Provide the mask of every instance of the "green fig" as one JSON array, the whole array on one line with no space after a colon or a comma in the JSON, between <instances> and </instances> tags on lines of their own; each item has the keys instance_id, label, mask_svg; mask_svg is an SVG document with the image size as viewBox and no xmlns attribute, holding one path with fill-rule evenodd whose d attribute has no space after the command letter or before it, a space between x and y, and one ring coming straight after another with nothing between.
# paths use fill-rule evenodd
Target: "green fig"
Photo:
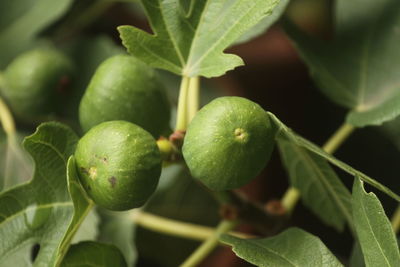
<instances>
[{"instance_id":1,"label":"green fig","mask_svg":"<svg viewBox=\"0 0 400 267\"><path fill-rule=\"evenodd\" d=\"M214 100L205 106L198 112L189 125L184 139L183 150L183 156L193 177L198 179L209 188L217 191L237 188L244 185L257 176L264 167L269 159L274 147L274 129L266 112L257 104L244 98L238 97L222 97Z\"/></svg>"},{"instance_id":2,"label":"green fig","mask_svg":"<svg viewBox=\"0 0 400 267\"><path fill-rule=\"evenodd\" d=\"M154 70L140 61L133 57L128 55L117 55L106 60L99 66L91 80L87 89L80 103L79 112L80 123L83 130L87 131L92 127L104 121L117 120L125 120L136 124L148 131L156 138L168 129L170 116L170 109L164 86L160 81Z\"/></svg>"},{"instance_id":3,"label":"green fig","mask_svg":"<svg viewBox=\"0 0 400 267\"><path fill-rule=\"evenodd\" d=\"M90 129L79 141L75 152L75 156L78 174L81 182L87 193L99 206L112 210L126 210L142 206L156 189L161 171L161 156L155 140L149 133L138 126L129 122L123 121L111 121L104 122Z\"/></svg>"},{"instance_id":4,"label":"green fig","mask_svg":"<svg viewBox=\"0 0 400 267\"><path fill-rule=\"evenodd\" d=\"M9 64L4 72L4 83L1 89L2 94L13 111L19 117L25 119L33 119L44 116L56 111L62 100L65 88L70 80L72 72L72 62L62 53L55 49L47 49L41 48L28 51L20 55Z\"/></svg>"}]
</instances>

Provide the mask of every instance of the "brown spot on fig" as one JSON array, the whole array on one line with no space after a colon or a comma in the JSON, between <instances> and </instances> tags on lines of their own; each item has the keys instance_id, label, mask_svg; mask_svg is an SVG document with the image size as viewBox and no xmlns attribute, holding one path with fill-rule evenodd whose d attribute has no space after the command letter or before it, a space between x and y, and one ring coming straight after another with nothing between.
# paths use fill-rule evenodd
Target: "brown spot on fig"
<instances>
[{"instance_id":1,"label":"brown spot on fig","mask_svg":"<svg viewBox=\"0 0 400 267\"><path fill-rule=\"evenodd\" d=\"M82 167L80 167L80 171L84 174L89 174L88 170L86 168Z\"/></svg>"},{"instance_id":2,"label":"brown spot on fig","mask_svg":"<svg viewBox=\"0 0 400 267\"><path fill-rule=\"evenodd\" d=\"M114 176L113 176L108 179L108 180L111 185L112 188L114 188L116 184L117 180Z\"/></svg>"}]
</instances>

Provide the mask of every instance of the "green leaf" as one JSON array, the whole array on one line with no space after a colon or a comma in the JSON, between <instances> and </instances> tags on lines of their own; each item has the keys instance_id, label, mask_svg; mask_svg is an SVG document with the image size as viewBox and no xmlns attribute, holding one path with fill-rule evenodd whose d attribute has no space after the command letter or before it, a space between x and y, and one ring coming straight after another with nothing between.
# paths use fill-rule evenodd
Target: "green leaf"
<instances>
[{"instance_id":1,"label":"green leaf","mask_svg":"<svg viewBox=\"0 0 400 267\"><path fill-rule=\"evenodd\" d=\"M35 173L33 179L29 182L0 193L0 266L11 266L6 263L18 261L23 257L29 258L32 246L36 244L40 244L40 249L35 261L35 266L51 266L55 264L59 256L62 241L70 237L66 230L73 228L77 220L77 214L84 210L84 199L79 193L81 189L76 181L71 179L67 185L66 173L67 159L74 151L78 138L68 127L58 123L46 123L39 126L34 134L26 138L23 144L25 149L30 153L35 162ZM72 197L73 203L68 190L68 185ZM12 265L16 266L30 266L28 265ZM76 210L74 213L74 205L76 205Z\"/></svg>"},{"instance_id":2,"label":"green leaf","mask_svg":"<svg viewBox=\"0 0 400 267\"><path fill-rule=\"evenodd\" d=\"M67 167L67 172L68 190L70 195L72 199L74 210L72 219L59 247L59 251L57 257L57 264L62 260L68 249L70 245L73 238L89 212L94 205L93 201L88 198L85 191L80 183L77 173L75 161L74 157L70 156L68 160Z\"/></svg>"},{"instance_id":3,"label":"green leaf","mask_svg":"<svg viewBox=\"0 0 400 267\"><path fill-rule=\"evenodd\" d=\"M121 251L129 266L134 266L137 259L137 255L136 248L134 242L135 228L132 213L136 211L115 212L104 210L100 210L101 217L101 221L99 234L98 241L109 243L114 245Z\"/></svg>"},{"instance_id":4,"label":"green leaf","mask_svg":"<svg viewBox=\"0 0 400 267\"><path fill-rule=\"evenodd\" d=\"M0 191L4 190L21 183L28 181L32 177L33 173L33 162L31 158L27 152L22 148L21 143L23 135L17 133L12 137L2 136L0 140L0 156L1 154L0 163Z\"/></svg>"},{"instance_id":5,"label":"green leaf","mask_svg":"<svg viewBox=\"0 0 400 267\"><path fill-rule=\"evenodd\" d=\"M232 69L243 64L242 59L235 55L223 53L225 49L248 30L272 12L273 8L278 4L279 0L229 0L180 1L176 0L169 1L157 0L142 0L141 2L145 10L154 34L150 34L131 26L122 26L118 27L123 43L131 54L147 63L151 66L168 70L177 74L191 77L196 76L214 77L219 76Z\"/></svg>"},{"instance_id":6,"label":"green leaf","mask_svg":"<svg viewBox=\"0 0 400 267\"><path fill-rule=\"evenodd\" d=\"M0 0L0 68L4 68L9 63L11 59L31 45L35 37L42 31L58 19L68 10L72 3L72 0Z\"/></svg>"},{"instance_id":7,"label":"green leaf","mask_svg":"<svg viewBox=\"0 0 400 267\"><path fill-rule=\"evenodd\" d=\"M349 261L349 266L352 267L365 267L364 257L359 243L358 240L355 240L351 253Z\"/></svg>"},{"instance_id":8,"label":"green leaf","mask_svg":"<svg viewBox=\"0 0 400 267\"><path fill-rule=\"evenodd\" d=\"M337 230L342 231L345 225L346 221L352 226L351 195L349 191L339 179L334 171L325 159L313 153L291 141L283 136L277 138L277 140L283 162L290 176L290 185L300 190L302 199L305 205L311 209L325 224L335 227Z\"/></svg>"},{"instance_id":9,"label":"green leaf","mask_svg":"<svg viewBox=\"0 0 400 267\"><path fill-rule=\"evenodd\" d=\"M270 28L275 22L277 22L282 15L285 11L290 1L291 0L281 0L278 4L273 10L271 15L263 19L257 24L249 30L244 33L240 38L235 41L234 45L246 42L266 32L266 30Z\"/></svg>"},{"instance_id":10,"label":"green leaf","mask_svg":"<svg viewBox=\"0 0 400 267\"><path fill-rule=\"evenodd\" d=\"M92 208L89 212L85 218L77 231L73 237L71 243L74 244L84 241L96 240L96 239L100 233L99 229L100 223L100 218L96 210Z\"/></svg>"},{"instance_id":11,"label":"green leaf","mask_svg":"<svg viewBox=\"0 0 400 267\"><path fill-rule=\"evenodd\" d=\"M398 51L398 43L400 43L400 36L397 30L400 25L400 2L396 0L384 0L380 1L368 0L358 0L354 1L338 0L336 7L336 39L329 43L311 38L291 24L287 23L287 31L294 42L301 56L310 69L311 74L323 93L335 102L350 109L347 119L348 123L358 127L370 125L379 125L386 121L393 119L400 114L400 78L398 74L400 67L400 55Z\"/></svg>"},{"instance_id":12,"label":"green leaf","mask_svg":"<svg viewBox=\"0 0 400 267\"><path fill-rule=\"evenodd\" d=\"M374 187L383 192L394 199L400 202L400 196L379 182L373 179L361 172L353 168L347 164L337 159L332 155L327 153L322 149L318 146L303 138L299 136L295 133L289 128L285 125L272 113L268 112L268 114L277 129L278 134L285 136L289 140L295 144L311 152L316 156L320 157L326 160L340 169L344 171L353 176L358 178Z\"/></svg>"},{"instance_id":13,"label":"green leaf","mask_svg":"<svg viewBox=\"0 0 400 267\"><path fill-rule=\"evenodd\" d=\"M362 181L356 178L353 188L353 211L354 223L363 254L366 266L376 267L377 266L384 267L386 266L391 267L400 266L400 256L399 249L396 238L388 218L386 217L385 212L378 198L372 192L368 193L364 190Z\"/></svg>"},{"instance_id":14,"label":"green leaf","mask_svg":"<svg viewBox=\"0 0 400 267\"><path fill-rule=\"evenodd\" d=\"M127 265L125 260L122 254L118 248L113 245L90 241L86 241L72 246L71 247L61 265L61 267L76 267L87 266L110 267L126 267Z\"/></svg>"},{"instance_id":15,"label":"green leaf","mask_svg":"<svg viewBox=\"0 0 400 267\"><path fill-rule=\"evenodd\" d=\"M319 238L308 233L298 228L291 228L273 237L262 239L242 239L228 235L224 235L219 239L223 242L233 247L233 250L237 256L259 267L273 267L277 266L282 267L306 267L313 266L324 267L343 266L322 242Z\"/></svg>"}]
</instances>

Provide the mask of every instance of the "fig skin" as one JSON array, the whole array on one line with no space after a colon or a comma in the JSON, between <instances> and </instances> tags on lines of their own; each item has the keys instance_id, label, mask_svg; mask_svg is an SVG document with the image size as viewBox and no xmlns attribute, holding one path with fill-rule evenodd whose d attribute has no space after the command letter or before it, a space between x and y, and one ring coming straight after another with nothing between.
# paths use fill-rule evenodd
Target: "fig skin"
<instances>
[{"instance_id":1,"label":"fig skin","mask_svg":"<svg viewBox=\"0 0 400 267\"><path fill-rule=\"evenodd\" d=\"M73 71L73 66L71 61L64 54L57 50L52 48L40 48L28 51L20 55L11 62L4 71L4 87L1 92L14 113L17 117L28 120L48 115L57 111L62 100L65 88L69 84Z\"/></svg>"},{"instance_id":2,"label":"fig skin","mask_svg":"<svg viewBox=\"0 0 400 267\"><path fill-rule=\"evenodd\" d=\"M126 55L116 55L106 60L98 67L89 84L81 101L79 109L79 117L81 126L84 132L101 122L113 120L125 120L137 124L149 132L156 138L169 129L170 111L170 107L163 84L160 81L154 70L137 59L132 56Z\"/></svg>"},{"instance_id":3,"label":"fig skin","mask_svg":"<svg viewBox=\"0 0 400 267\"><path fill-rule=\"evenodd\" d=\"M88 195L92 198L97 205L107 209L121 211L139 207L144 204L155 190L157 186L161 172L161 156L157 144L151 134L134 124L124 121L108 121L100 124L94 127L83 136L78 143L75 153L76 164L79 178Z\"/></svg>"},{"instance_id":4,"label":"fig skin","mask_svg":"<svg viewBox=\"0 0 400 267\"><path fill-rule=\"evenodd\" d=\"M212 190L219 191L233 189L240 187L246 184L258 175L265 166L268 161L273 150L275 141L274 139L275 131L266 112L257 104L247 99L239 97L221 97L212 101L201 109L192 120L188 128L184 139L183 150L183 156L193 177L200 180L202 183Z\"/></svg>"}]
</instances>

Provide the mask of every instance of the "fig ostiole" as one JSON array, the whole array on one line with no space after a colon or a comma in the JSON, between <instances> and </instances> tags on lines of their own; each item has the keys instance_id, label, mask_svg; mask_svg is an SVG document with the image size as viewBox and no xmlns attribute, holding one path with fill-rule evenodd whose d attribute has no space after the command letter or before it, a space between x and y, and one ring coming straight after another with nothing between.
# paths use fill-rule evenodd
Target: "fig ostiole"
<instances>
[{"instance_id":1,"label":"fig ostiole","mask_svg":"<svg viewBox=\"0 0 400 267\"><path fill-rule=\"evenodd\" d=\"M199 180L208 187L213 190L219 191L237 188L246 184L251 180L256 177L265 166L269 159L274 147L274 137L275 131L265 110L255 103L247 99L239 97L221 97L214 100L205 106L198 112L189 125L184 139L183 150L183 156L193 177Z\"/></svg>"},{"instance_id":2,"label":"fig ostiole","mask_svg":"<svg viewBox=\"0 0 400 267\"><path fill-rule=\"evenodd\" d=\"M152 135L140 127L132 123L124 121L107 121L99 124L88 131L79 141L75 152L75 156L78 174L81 182L87 193L94 201L98 205L104 208L112 210L126 210L142 206L156 189L161 171L161 156L155 140Z\"/></svg>"},{"instance_id":3,"label":"fig ostiole","mask_svg":"<svg viewBox=\"0 0 400 267\"><path fill-rule=\"evenodd\" d=\"M126 55L116 55L106 60L98 67L89 84L81 101L79 109L79 116L81 127L85 132L94 126L104 121L117 120L125 120L136 124L148 131L156 138L169 129L170 108L165 89L154 70L142 62L132 56Z\"/></svg>"}]
</instances>

